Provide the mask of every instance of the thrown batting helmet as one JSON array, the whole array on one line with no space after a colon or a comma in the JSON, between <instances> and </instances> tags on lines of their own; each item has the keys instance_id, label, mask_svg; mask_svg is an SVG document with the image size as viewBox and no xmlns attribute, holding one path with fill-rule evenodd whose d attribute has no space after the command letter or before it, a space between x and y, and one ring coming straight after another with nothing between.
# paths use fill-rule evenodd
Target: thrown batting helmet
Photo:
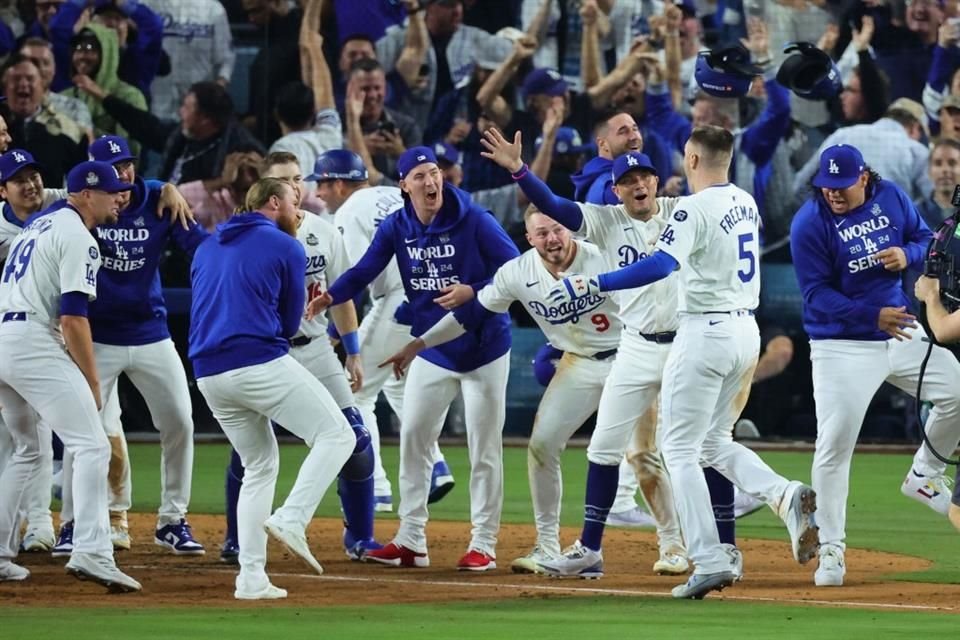
<instances>
[{"instance_id":1,"label":"thrown batting helmet","mask_svg":"<svg viewBox=\"0 0 960 640\"><path fill-rule=\"evenodd\" d=\"M779 83L801 97L812 100L824 100L839 94L843 87L841 75L837 67L829 55L812 44L807 42L788 43L783 53L792 54L785 59L778 71L776 78Z\"/></svg>"},{"instance_id":2,"label":"thrown batting helmet","mask_svg":"<svg viewBox=\"0 0 960 640\"><path fill-rule=\"evenodd\" d=\"M754 76L761 75L763 70L751 62L750 52L740 44L712 51L701 51L698 55L695 68L695 78L698 85L707 94L724 98L736 98L747 94Z\"/></svg>"},{"instance_id":3,"label":"thrown batting helmet","mask_svg":"<svg viewBox=\"0 0 960 640\"><path fill-rule=\"evenodd\" d=\"M357 182L363 182L368 180L368 172L360 156L348 149L333 149L325 152L318 157L315 163L314 172L305 179L309 181L341 180Z\"/></svg>"},{"instance_id":4,"label":"thrown batting helmet","mask_svg":"<svg viewBox=\"0 0 960 640\"><path fill-rule=\"evenodd\" d=\"M556 363L562 357L563 352L549 343L547 343L538 350L532 363L534 375L537 380L542 386L548 386L556 370Z\"/></svg>"}]
</instances>

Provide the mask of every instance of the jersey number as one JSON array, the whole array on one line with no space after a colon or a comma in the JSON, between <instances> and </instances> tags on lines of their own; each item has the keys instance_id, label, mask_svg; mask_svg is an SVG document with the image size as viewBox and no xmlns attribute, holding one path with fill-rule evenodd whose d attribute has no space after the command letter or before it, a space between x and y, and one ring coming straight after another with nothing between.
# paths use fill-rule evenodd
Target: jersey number
<instances>
[{"instance_id":1,"label":"jersey number","mask_svg":"<svg viewBox=\"0 0 960 640\"><path fill-rule=\"evenodd\" d=\"M741 281L745 283L750 282L753 278L756 272L756 257L754 252L747 246L754 241L754 234L752 233L741 234L738 236L739 246L739 259L748 261L746 270L738 270L738 275Z\"/></svg>"},{"instance_id":2,"label":"jersey number","mask_svg":"<svg viewBox=\"0 0 960 640\"><path fill-rule=\"evenodd\" d=\"M596 332L603 332L607 331L610 327L610 322L607 316L601 313L592 315L590 319L592 324L596 327Z\"/></svg>"},{"instance_id":3,"label":"jersey number","mask_svg":"<svg viewBox=\"0 0 960 640\"><path fill-rule=\"evenodd\" d=\"M323 294L324 291L322 287L322 283L318 282L311 282L307 287L307 304L313 300Z\"/></svg>"},{"instance_id":4,"label":"jersey number","mask_svg":"<svg viewBox=\"0 0 960 640\"><path fill-rule=\"evenodd\" d=\"M5 283L9 281L11 277L17 282L23 276L29 264L35 244L35 239L32 238L26 241L18 243L11 251L6 264L3 275L3 282Z\"/></svg>"}]
</instances>

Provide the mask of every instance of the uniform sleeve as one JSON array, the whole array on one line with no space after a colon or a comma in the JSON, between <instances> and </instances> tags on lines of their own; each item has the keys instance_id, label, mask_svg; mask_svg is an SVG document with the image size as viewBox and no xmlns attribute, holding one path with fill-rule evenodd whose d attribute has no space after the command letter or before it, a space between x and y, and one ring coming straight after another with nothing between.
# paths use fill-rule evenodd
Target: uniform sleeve
<instances>
[{"instance_id":1,"label":"uniform sleeve","mask_svg":"<svg viewBox=\"0 0 960 640\"><path fill-rule=\"evenodd\" d=\"M579 235L595 244L599 248L604 249L608 246L609 238L609 226L612 221L610 206L585 203L577 203L582 215L582 224L576 231Z\"/></svg>"},{"instance_id":2,"label":"uniform sleeve","mask_svg":"<svg viewBox=\"0 0 960 640\"><path fill-rule=\"evenodd\" d=\"M351 265L347 252L343 236L334 229L332 234L330 246L330 262L328 267L331 273L331 277L328 282L335 280L348 271Z\"/></svg>"},{"instance_id":3,"label":"uniform sleeve","mask_svg":"<svg viewBox=\"0 0 960 640\"><path fill-rule=\"evenodd\" d=\"M340 215L338 211L336 222L342 234L345 251L351 265L358 263L368 248L370 243L370 235L368 230L364 229L359 215L354 212L348 212L344 215Z\"/></svg>"},{"instance_id":4,"label":"uniform sleeve","mask_svg":"<svg viewBox=\"0 0 960 640\"><path fill-rule=\"evenodd\" d=\"M686 262L691 254L698 249L698 239L702 234L702 228L705 223L699 209L695 206L687 208L689 204L681 200L676 206L668 223L661 233L656 245L656 249L672 256L681 266Z\"/></svg>"},{"instance_id":5,"label":"uniform sleeve","mask_svg":"<svg viewBox=\"0 0 960 640\"><path fill-rule=\"evenodd\" d=\"M502 313L507 311L509 307L517 298L513 290L513 284L516 280L517 274L517 260L512 260L498 269L491 282L477 293L477 302L488 310L495 313Z\"/></svg>"},{"instance_id":6,"label":"uniform sleeve","mask_svg":"<svg viewBox=\"0 0 960 640\"><path fill-rule=\"evenodd\" d=\"M285 252L280 294L279 299L279 313L281 321L282 336L286 338L292 338L299 329L304 312L306 301L306 296L304 284L304 273L306 261L306 256L304 248L298 241L292 239L284 248Z\"/></svg>"},{"instance_id":7,"label":"uniform sleeve","mask_svg":"<svg viewBox=\"0 0 960 640\"><path fill-rule=\"evenodd\" d=\"M357 263L336 280L328 291L333 298L333 304L339 304L352 299L374 280L386 267L395 253L393 246L393 226L389 217L381 223L369 247Z\"/></svg>"},{"instance_id":8,"label":"uniform sleeve","mask_svg":"<svg viewBox=\"0 0 960 640\"><path fill-rule=\"evenodd\" d=\"M96 299L97 274L101 264L100 252L92 235L81 231L65 234L61 241L61 258L59 262L59 274L61 286L60 293L65 294L73 292L85 293L91 301Z\"/></svg>"}]
</instances>

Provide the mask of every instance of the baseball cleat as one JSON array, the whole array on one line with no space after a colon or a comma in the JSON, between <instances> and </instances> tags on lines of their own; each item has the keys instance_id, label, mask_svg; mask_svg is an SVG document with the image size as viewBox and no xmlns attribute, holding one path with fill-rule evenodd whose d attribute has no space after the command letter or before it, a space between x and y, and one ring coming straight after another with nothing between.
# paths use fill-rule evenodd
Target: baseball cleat
<instances>
[{"instance_id":1,"label":"baseball cleat","mask_svg":"<svg viewBox=\"0 0 960 640\"><path fill-rule=\"evenodd\" d=\"M475 549L471 549L458 561L457 568L458 571L465 571L482 572L496 569L496 565L495 558L489 554Z\"/></svg>"},{"instance_id":2,"label":"baseball cleat","mask_svg":"<svg viewBox=\"0 0 960 640\"><path fill-rule=\"evenodd\" d=\"M584 546L578 539L574 544L564 550L561 556L555 559L539 563L537 572L552 577L569 577L589 579L595 579L603 576L603 563L602 552L593 550Z\"/></svg>"},{"instance_id":3,"label":"baseball cleat","mask_svg":"<svg viewBox=\"0 0 960 640\"><path fill-rule=\"evenodd\" d=\"M735 574L731 571L722 571L717 573L705 574L692 574L686 583L673 588L671 592L672 596L677 599L690 599L701 600L711 591L715 590L719 591L726 587L731 586L736 580Z\"/></svg>"},{"instance_id":4,"label":"baseball cleat","mask_svg":"<svg viewBox=\"0 0 960 640\"><path fill-rule=\"evenodd\" d=\"M661 553L659 559L653 564L653 571L658 575L683 575L687 573L689 569L689 561L681 554L668 552L666 553Z\"/></svg>"},{"instance_id":5,"label":"baseball cleat","mask_svg":"<svg viewBox=\"0 0 960 640\"><path fill-rule=\"evenodd\" d=\"M388 494L389 495L374 495L374 512L393 512L392 496Z\"/></svg>"},{"instance_id":6,"label":"baseball cleat","mask_svg":"<svg viewBox=\"0 0 960 640\"><path fill-rule=\"evenodd\" d=\"M428 567L430 563L429 558L426 552L420 553L394 542L391 542L380 549L367 552L363 558L367 561L371 561L386 565L395 567L422 568Z\"/></svg>"},{"instance_id":7,"label":"baseball cleat","mask_svg":"<svg viewBox=\"0 0 960 640\"><path fill-rule=\"evenodd\" d=\"M559 551L556 553L551 553L545 550L542 546L537 544L530 553L525 556L513 560L511 564L511 569L514 573L523 574L538 573L537 567L541 563L554 561L561 555Z\"/></svg>"},{"instance_id":8,"label":"baseball cleat","mask_svg":"<svg viewBox=\"0 0 960 640\"><path fill-rule=\"evenodd\" d=\"M73 550L73 539L74 525L73 520L62 524L60 530L56 543L51 550L51 557L69 557Z\"/></svg>"},{"instance_id":9,"label":"baseball cleat","mask_svg":"<svg viewBox=\"0 0 960 640\"><path fill-rule=\"evenodd\" d=\"M816 555L819 544L819 537L818 528L815 523L814 514L816 510L816 494L812 488L797 481L789 482L779 506L778 514L786 525L790 534L793 556L799 564L805 564Z\"/></svg>"},{"instance_id":10,"label":"baseball cleat","mask_svg":"<svg viewBox=\"0 0 960 640\"><path fill-rule=\"evenodd\" d=\"M814 575L814 581L816 586L842 586L844 581L845 571L844 551L841 547L831 544L826 544L821 547L819 555L819 565Z\"/></svg>"},{"instance_id":11,"label":"baseball cleat","mask_svg":"<svg viewBox=\"0 0 960 640\"><path fill-rule=\"evenodd\" d=\"M737 582L741 581L744 575L743 568L743 557L741 551L735 546L724 542L721 546L730 558L732 567L731 571L734 573Z\"/></svg>"},{"instance_id":12,"label":"baseball cleat","mask_svg":"<svg viewBox=\"0 0 960 640\"><path fill-rule=\"evenodd\" d=\"M130 550L132 541L129 532L126 528L118 526L111 526L110 537L114 550Z\"/></svg>"},{"instance_id":13,"label":"baseball cleat","mask_svg":"<svg viewBox=\"0 0 960 640\"><path fill-rule=\"evenodd\" d=\"M368 552L382 549L384 547L373 538L361 539L357 539L350 533L349 529L344 528L342 539L346 556L353 561L364 561L365 557Z\"/></svg>"},{"instance_id":14,"label":"baseball cleat","mask_svg":"<svg viewBox=\"0 0 960 640\"><path fill-rule=\"evenodd\" d=\"M273 537L284 545L289 551L303 560L318 574L323 574L323 569L310 550L304 532L271 517L264 524L264 529Z\"/></svg>"},{"instance_id":15,"label":"baseball cleat","mask_svg":"<svg viewBox=\"0 0 960 640\"><path fill-rule=\"evenodd\" d=\"M235 599L242 600L264 600L283 599L287 597L288 593L285 589L279 588L269 583L263 588L255 591L251 591L236 589L234 595Z\"/></svg>"},{"instance_id":16,"label":"baseball cleat","mask_svg":"<svg viewBox=\"0 0 960 640\"><path fill-rule=\"evenodd\" d=\"M631 528L655 528L657 525L656 520L648 513L638 506L625 511L609 514L606 521L607 526Z\"/></svg>"},{"instance_id":17,"label":"baseball cleat","mask_svg":"<svg viewBox=\"0 0 960 640\"><path fill-rule=\"evenodd\" d=\"M49 528L39 528L28 527L26 531L20 546L20 550L26 552L42 552L51 551L57 541L51 525Z\"/></svg>"},{"instance_id":18,"label":"baseball cleat","mask_svg":"<svg viewBox=\"0 0 960 640\"><path fill-rule=\"evenodd\" d=\"M0 582L11 581L24 581L31 575L29 570L12 562L4 560L5 561L0 561Z\"/></svg>"},{"instance_id":19,"label":"baseball cleat","mask_svg":"<svg viewBox=\"0 0 960 640\"><path fill-rule=\"evenodd\" d=\"M174 555L205 555L204 546L193 538L192 529L185 519L181 518L178 522L159 526L155 532L155 545L167 548L172 551Z\"/></svg>"},{"instance_id":20,"label":"baseball cleat","mask_svg":"<svg viewBox=\"0 0 960 640\"><path fill-rule=\"evenodd\" d=\"M905 496L924 504L935 511L943 515L947 515L951 503L952 489L950 485L950 479L945 476L928 476L918 473L912 468L907 474L901 486L901 491Z\"/></svg>"},{"instance_id":21,"label":"baseball cleat","mask_svg":"<svg viewBox=\"0 0 960 640\"><path fill-rule=\"evenodd\" d=\"M112 557L78 552L72 554L70 560L66 566L66 572L82 580L89 580L97 583L107 588L109 593L125 593L141 591L142 587L139 582L123 573L116 566Z\"/></svg>"},{"instance_id":22,"label":"baseball cleat","mask_svg":"<svg viewBox=\"0 0 960 640\"><path fill-rule=\"evenodd\" d=\"M239 565L239 543L234 539L230 538L226 538L221 546L220 555L220 561L225 564L235 565Z\"/></svg>"},{"instance_id":23,"label":"baseball cleat","mask_svg":"<svg viewBox=\"0 0 960 640\"><path fill-rule=\"evenodd\" d=\"M435 463L433 467L430 488L428 498L428 504L432 504L440 501L455 487L455 480L445 460L440 460Z\"/></svg>"}]
</instances>

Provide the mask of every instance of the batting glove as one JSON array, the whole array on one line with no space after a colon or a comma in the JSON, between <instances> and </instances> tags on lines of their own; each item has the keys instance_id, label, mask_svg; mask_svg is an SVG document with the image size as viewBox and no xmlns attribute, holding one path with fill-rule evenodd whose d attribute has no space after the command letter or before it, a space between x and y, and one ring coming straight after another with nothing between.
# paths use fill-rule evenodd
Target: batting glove
<instances>
[{"instance_id":1,"label":"batting glove","mask_svg":"<svg viewBox=\"0 0 960 640\"><path fill-rule=\"evenodd\" d=\"M596 276L590 276L579 274L564 277L548 294L549 301L553 304L561 304L571 302L581 298L594 295L598 295L601 293Z\"/></svg>"}]
</instances>

